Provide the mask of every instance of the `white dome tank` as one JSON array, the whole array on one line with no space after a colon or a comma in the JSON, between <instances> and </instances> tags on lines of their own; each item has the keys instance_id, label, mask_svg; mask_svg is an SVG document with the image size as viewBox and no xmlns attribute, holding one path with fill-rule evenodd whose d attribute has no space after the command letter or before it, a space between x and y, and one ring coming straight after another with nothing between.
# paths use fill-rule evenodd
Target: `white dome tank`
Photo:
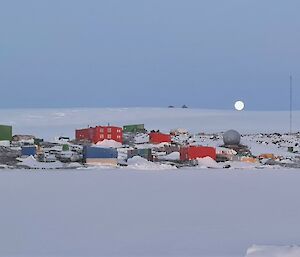
<instances>
[{"instance_id":1,"label":"white dome tank","mask_svg":"<svg viewBox=\"0 0 300 257\"><path fill-rule=\"evenodd\" d=\"M223 140L225 145L238 145L240 144L241 136L236 130L229 130L225 132L223 136Z\"/></svg>"}]
</instances>

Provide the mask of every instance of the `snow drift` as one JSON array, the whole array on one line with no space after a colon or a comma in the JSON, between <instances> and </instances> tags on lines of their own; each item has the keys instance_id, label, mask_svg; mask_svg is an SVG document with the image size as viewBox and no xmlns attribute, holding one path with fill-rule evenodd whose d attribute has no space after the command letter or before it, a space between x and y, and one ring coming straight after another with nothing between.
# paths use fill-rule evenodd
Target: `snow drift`
<instances>
[{"instance_id":1,"label":"snow drift","mask_svg":"<svg viewBox=\"0 0 300 257\"><path fill-rule=\"evenodd\" d=\"M222 165L218 163L213 159L210 157L206 157L202 158L199 158L197 159L198 165L200 168L222 168Z\"/></svg>"},{"instance_id":2,"label":"snow drift","mask_svg":"<svg viewBox=\"0 0 300 257\"><path fill-rule=\"evenodd\" d=\"M165 170L176 169L176 167L171 165L165 164L155 163L147 160L139 156L135 156L132 158L128 159L127 164L128 162L128 168L142 170Z\"/></svg>"},{"instance_id":3,"label":"snow drift","mask_svg":"<svg viewBox=\"0 0 300 257\"><path fill-rule=\"evenodd\" d=\"M96 145L97 147L110 148L118 148L122 147L122 144L121 143L111 139L112 140L105 139L104 140L97 143Z\"/></svg>"}]
</instances>

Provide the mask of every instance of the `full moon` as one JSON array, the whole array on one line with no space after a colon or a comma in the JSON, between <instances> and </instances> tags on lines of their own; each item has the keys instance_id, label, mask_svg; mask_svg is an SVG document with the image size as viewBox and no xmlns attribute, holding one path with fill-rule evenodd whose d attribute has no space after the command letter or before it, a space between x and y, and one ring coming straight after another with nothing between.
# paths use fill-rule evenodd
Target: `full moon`
<instances>
[{"instance_id":1,"label":"full moon","mask_svg":"<svg viewBox=\"0 0 300 257\"><path fill-rule=\"evenodd\" d=\"M243 101L236 101L234 105L235 109L238 111L242 111L244 109L245 105Z\"/></svg>"}]
</instances>

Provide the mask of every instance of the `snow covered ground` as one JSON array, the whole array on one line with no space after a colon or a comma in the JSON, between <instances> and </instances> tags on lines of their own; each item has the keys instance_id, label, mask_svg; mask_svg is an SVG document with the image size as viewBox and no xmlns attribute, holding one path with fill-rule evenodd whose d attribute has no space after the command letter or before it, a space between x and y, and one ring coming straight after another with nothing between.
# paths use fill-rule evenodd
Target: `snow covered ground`
<instances>
[{"instance_id":1,"label":"snow covered ground","mask_svg":"<svg viewBox=\"0 0 300 257\"><path fill-rule=\"evenodd\" d=\"M283 245L300 244L300 228L299 224L300 210L299 199L300 189L299 185L300 175L298 171L245 171L238 172L225 170L166 170L158 172L121 169L107 169L95 170L91 169L79 171L0 171L0 201L1 205L0 220L0 256L80 256L84 257L95 256L157 256L244 257L248 247L254 244L267 245Z\"/></svg>"},{"instance_id":2,"label":"snow covered ground","mask_svg":"<svg viewBox=\"0 0 300 257\"><path fill-rule=\"evenodd\" d=\"M300 245L300 205L298 204L300 172L296 169L255 170L243 169L226 170L190 168L157 170L153 165L150 170L139 170L140 161L132 163L132 167L120 169L109 168L77 170L0 170L0 256L56 257L135 256L159 257L166 256L235 257L244 257L247 253L247 249L253 245ZM192 132L218 132L233 128L245 134L268 132L288 132L288 112L254 112L210 111L190 109L135 108L107 109L86 109L0 110L0 124L13 124L15 134L31 134L51 140L56 136L74 136L74 129L90 125L109 124L120 125L134 123L145 123L147 129L160 129L167 132L174 128L183 127ZM278 256L283 257L290 257L291 249L275 248L264 248L264 257ZM247 257L261 257L260 247L256 247L249 251ZM294 112L295 131L300 130L300 112ZM243 140L251 140L250 135Z\"/></svg>"}]
</instances>

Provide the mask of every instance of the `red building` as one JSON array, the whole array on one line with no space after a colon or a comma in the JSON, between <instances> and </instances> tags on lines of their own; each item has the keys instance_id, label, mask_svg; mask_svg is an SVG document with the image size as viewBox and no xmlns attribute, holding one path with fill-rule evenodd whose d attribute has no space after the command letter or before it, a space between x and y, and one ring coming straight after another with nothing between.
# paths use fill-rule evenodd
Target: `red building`
<instances>
[{"instance_id":1,"label":"red building","mask_svg":"<svg viewBox=\"0 0 300 257\"><path fill-rule=\"evenodd\" d=\"M97 142L105 140L105 139L110 140L114 140L121 143L123 142L123 132L121 127L107 126L96 126L95 128L91 127L89 128L76 130L75 135L76 140L88 140L96 144Z\"/></svg>"},{"instance_id":2,"label":"red building","mask_svg":"<svg viewBox=\"0 0 300 257\"><path fill-rule=\"evenodd\" d=\"M180 150L180 160L183 161L193 160L199 158L210 157L215 160L216 160L216 149L212 147L200 146L189 146L187 147L182 147Z\"/></svg>"},{"instance_id":3,"label":"red building","mask_svg":"<svg viewBox=\"0 0 300 257\"><path fill-rule=\"evenodd\" d=\"M149 142L153 144L157 144L167 142L167 143L171 143L171 135L169 134L165 134L158 132L151 132L149 135Z\"/></svg>"}]
</instances>

